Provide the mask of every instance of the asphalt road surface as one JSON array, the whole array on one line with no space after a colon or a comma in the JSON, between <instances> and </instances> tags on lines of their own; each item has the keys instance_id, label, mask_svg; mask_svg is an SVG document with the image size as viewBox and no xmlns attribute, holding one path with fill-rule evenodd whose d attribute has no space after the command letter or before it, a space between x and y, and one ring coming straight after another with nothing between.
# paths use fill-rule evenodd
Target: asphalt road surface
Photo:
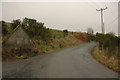
<instances>
[{"instance_id":1,"label":"asphalt road surface","mask_svg":"<svg viewBox=\"0 0 120 80\"><path fill-rule=\"evenodd\" d=\"M86 44L70 48L68 48L51 53L45 55L33 57L33 58L22 60L14 62L4 62L3 65L3 78L117 78L118 76L119 75L115 72L114 72L103 65L99 63L95 60L93 58L90 53L92 48L97 44L95 43L88 43L90 44Z\"/></svg>"}]
</instances>

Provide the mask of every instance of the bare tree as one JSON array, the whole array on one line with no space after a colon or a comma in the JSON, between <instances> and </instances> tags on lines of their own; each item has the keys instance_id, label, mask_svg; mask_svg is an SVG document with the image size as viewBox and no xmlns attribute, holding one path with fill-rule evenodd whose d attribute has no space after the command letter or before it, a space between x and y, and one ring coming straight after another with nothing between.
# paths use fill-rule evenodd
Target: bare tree
<instances>
[{"instance_id":1,"label":"bare tree","mask_svg":"<svg viewBox=\"0 0 120 80\"><path fill-rule=\"evenodd\" d=\"M89 34L93 34L94 32L95 31L91 28L87 28L87 33Z\"/></svg>"}]
</instances>

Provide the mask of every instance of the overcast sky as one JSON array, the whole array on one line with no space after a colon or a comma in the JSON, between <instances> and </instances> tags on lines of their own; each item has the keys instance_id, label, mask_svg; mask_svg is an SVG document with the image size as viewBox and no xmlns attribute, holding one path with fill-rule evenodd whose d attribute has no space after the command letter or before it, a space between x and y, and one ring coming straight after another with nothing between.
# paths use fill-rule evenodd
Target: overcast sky
<instances>
[{"instance_id":1,"label":"overcast sky","mask_svg":"<svg viewBox=\"0 0 120 80\"><path fill-rule=\"evenodd\" d=\"M88 27L94 28L92 29L96 32L101 32L100 19L100 12L96 11L96 9L98 9L103 8L107 6L109 8L102 13L104 13L104 17L105 31L108 32L113 32L116 34L118 34L118 3L116 2L3 2L2 5L2 20L9 21L9 22L13 20L14 19L21 19L26 17L31 18L33 18L39 21L40 22L44 22L46 27L50 28L64 30L62 29L67 29L71 31L73 31L86 32Z\"/></svg>"}]
</instances>

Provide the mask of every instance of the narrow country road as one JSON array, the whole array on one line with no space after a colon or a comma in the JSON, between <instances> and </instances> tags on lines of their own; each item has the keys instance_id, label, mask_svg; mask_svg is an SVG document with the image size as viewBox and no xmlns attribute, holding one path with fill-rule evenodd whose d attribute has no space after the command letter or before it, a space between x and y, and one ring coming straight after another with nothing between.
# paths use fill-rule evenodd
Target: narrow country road
<instances>
[{"instance_id":1,"label":"narrow country road","mask_svg":"<svg viewBox=\"0 0 120 80\"><path fill-rule=\"evenodd\" d=\"M18 61L14 62L4 62L3 65L3 77L6 78L117 78L118 76L118 74L109 69L103 65L99 63L95 60L93 59L90 53L92 48L97 44L93 42L94 43L85 44L78 46L70 48L68 48L61 50L48 54L40 56L38 56L28 59Z\"/></svg>"}]
</instances>

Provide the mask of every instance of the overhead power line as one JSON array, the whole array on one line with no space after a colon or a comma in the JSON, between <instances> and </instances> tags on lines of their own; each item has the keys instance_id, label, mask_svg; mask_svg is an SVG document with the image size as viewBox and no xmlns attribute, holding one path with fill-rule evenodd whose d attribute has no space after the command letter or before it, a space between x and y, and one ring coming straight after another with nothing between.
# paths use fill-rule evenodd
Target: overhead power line
<instances>
[{"instance_id":1,"label":"overhead power line","mask_svg":"<svg viewBox=\"0 0 120 80\"><path fill-rule=\"evenodd\" d=\"M113 21L106 25L109 26L111 24L112 24L117 20L120 18L120 16L116 17Z\"/></svg>"}]
</instances>

